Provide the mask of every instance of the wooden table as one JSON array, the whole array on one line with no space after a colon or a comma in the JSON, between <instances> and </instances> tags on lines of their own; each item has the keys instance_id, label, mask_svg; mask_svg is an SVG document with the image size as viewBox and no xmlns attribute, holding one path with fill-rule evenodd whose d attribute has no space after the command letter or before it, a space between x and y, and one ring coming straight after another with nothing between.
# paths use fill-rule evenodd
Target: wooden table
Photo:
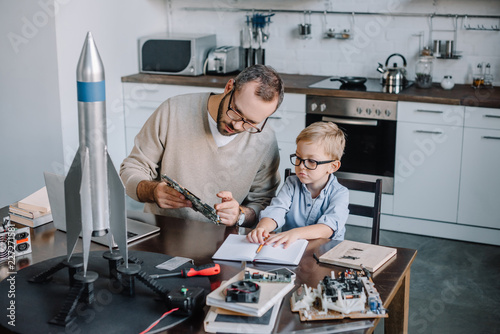
<instances>
[{"instance_id":1,"label":"wooden table","mask_svg":"<svg viewBox=\"0 0 500 334\"><path fill-rule=\"evenodd\" d=\"M181 256L193 259L196 266L212 262L211 257L223 242L227 235L239 232L237 228L231 227L217 226L209 223L158 216L136 212L129 212L129 217L144 221L161 227L160 233L138 241L130 245L129 249L134 250L161 253L173 256ZM386 308L389 310L389 318L384 320L385 333L407 333L408 323L410 268L416 254L416 250L398 248L398 254L374 274L373 279ZM52 223L31 230L32 246L33 251L31 255L18 261L18 269L24 266L66 254L66 234L55 229ZM314 252L318 257L338 243L327 239L319 239L310 242L302 260L297 268L291 267L297 273L296 284L304 284L315 287L321 279L330 274L331 270L340 271L344 268L321 264L317 264L313 256ZM340 323L337 321L300 322L298 314L290 312L289 294L286 296L280 311L278 322L274 330L275 333L286 333ZM219 275L210 277L211 285L215 286L237 274L241 269L240 262L220 261L221 271ZM203 326L204 315L200 314L171 329L166 333L204 333ZM262 264L247 264L263 271L277 266ZM0 266L0 280L8 276L5 263ZM90 250L105 250L106 247L93 243ZM351 333L373 333L374 327L369 329L352 331ZM0 210L0 214L5 217L5 210Z\"/></svg>"}]
</instances>

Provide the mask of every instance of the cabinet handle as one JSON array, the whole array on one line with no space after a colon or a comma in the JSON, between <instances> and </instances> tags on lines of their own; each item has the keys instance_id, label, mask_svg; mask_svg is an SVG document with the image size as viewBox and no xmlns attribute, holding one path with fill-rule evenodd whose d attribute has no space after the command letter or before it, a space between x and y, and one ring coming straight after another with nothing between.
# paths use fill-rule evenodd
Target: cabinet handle
<instances>
[{"instance_id":1,"label":"cabinet handle","mask_svg":"<svg viewBox=\"0 0 500 334\"><path fill-rule=\"evenodd\" d=\"M500 118L500 115L490 115L486 114L485 116L484 114L484 117L491 118Z\"/></svg>"},{"instance_id":2,"label":"cabinet handle","mask_svg":"<svg viewBox=\"0 0 500 334\"><path fill-rule=\"evenodd\" d=\"M154 89L140 88L141 89L137 89L136 92L142 92L140 91L151 93L156 93L160 91L158 89Z\"/></svg>"},{"instance_id":3,"label":"cabinet handle","mask_svg":"<svg viewBox=\"0 0 500 334\"><path fill-rule=\"evenodd\" d=\"M488 136L482 136L483 139L489 139L500 140L500 137Z\"/></svg>"},{"instance_id":4,"label":"cabinet handle","mask_svg":"<svg viewBox=\"0 0 500 334\"><path fill-rule=\"evenodd\" d=\"M439 131L435 131L419 130L415 130L416 133L434 134L441 134L443 133Z\"/></svg>"},{"instance_id":5,"label":"cabinet handle","mask_svg":"<svg viewBox=\"0 0 500 334\"><path fill-rule=\"evenodd\" d=\"M443 112L444 111L434 110L428 110L418 109L415 111L419 112L430 113L435 113L442 114Z\"/></svg>"},{"instance_id":6,"label":"cabinet handle","mask_svg":"<svg viewBox=\"0 0 500 334\"><path fill-rule=\"evenodd\" d=\"M282 117L274 116L270 116L267 118L271 119L275 119L278 120L282 119Z\"/></svg>"},{"instance_id":7,"label":"cabinet handle","mask_svg":"<svg viewBox=\"0 0 500 334\"><path fill-rule=\"evenodd\" d=\"M357 120L343 119L334 117L330 117L324 116L323 118L322 116L322 121L329 121L341 124L357 125L366 126L376 126L378 125L378 121L374 120Z\"/></svg>"}]
</instances>

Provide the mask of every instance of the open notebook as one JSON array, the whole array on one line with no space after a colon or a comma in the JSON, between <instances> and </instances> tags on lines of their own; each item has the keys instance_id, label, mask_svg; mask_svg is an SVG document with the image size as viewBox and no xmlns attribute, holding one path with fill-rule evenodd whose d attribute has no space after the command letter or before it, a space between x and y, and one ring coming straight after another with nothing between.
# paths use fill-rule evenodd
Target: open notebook
<instances>
[{"instance_id":1,"label":"open notebook","mask_svg":"<svg viewBox=\"0 0 500 334\"><path fill-rule=\"evenodd\" d=\"M230 234L221 246L212 257L212 259L238 261L250 261L291 265L298 265L308 244L308 240L300 239L291 244L288 248L284 249L282 245L275 247L272 245L265 245L258 254L257 251L260 245L256 243L251 243L247 240L245 235Z\"/></svg>"}]
</instances>

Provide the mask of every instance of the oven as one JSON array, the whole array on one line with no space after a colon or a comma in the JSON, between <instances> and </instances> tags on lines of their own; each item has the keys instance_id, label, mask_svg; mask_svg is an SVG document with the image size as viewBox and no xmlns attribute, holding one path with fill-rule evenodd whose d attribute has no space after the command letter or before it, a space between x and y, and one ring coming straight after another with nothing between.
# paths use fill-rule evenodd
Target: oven
<instances>
[{"instance_id":1,"label":"oven","mask_svg":"<svg viewBox=\"0 0 500 334\"><path fill-rule=\"evenodd\" d=\"M346 145L340 168L336 175L343 178L349 178L373 181L379 178L383 179L383 193L393 194L394 188L394 177L396 130L397 102L393 101L347 98L325 96L307 95L306 100L306 126L318 121L330 121L335 123L346 133Z\"/></svg>"}]
</instances>

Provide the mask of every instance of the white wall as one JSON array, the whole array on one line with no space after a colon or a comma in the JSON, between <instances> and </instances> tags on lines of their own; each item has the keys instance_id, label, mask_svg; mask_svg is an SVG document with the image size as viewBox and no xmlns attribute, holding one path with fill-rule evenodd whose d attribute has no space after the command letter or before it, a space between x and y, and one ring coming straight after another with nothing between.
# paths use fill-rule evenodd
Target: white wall
<instances>
[{"instance_id":1,"label":"white wall","mask_svg":"<svg viewBox=\"0 0 500 334\"><path fill-rule=\"evenodd\" d=\"M275 13L269 30L271 34L266 47L266 63L273 66L280 72L306 74L364 76L378 78L380 74L376 71L377 63L384 63L391 53L401 53L406 58L409 78L413 80L420 39L416 34L422 34L426 46L429 41L429 19L425 17L395 17L354 15L353 38L349 40L324 39L323 32L328 28L342 29L350 28L352 15L327 15L326 22L323 14L313 14L311 18L312 28L312 40L298 39L297 24L304 22L304 15L292 13ZM240 45L239 32L245 21L245 16L253 8L264 9L290 9L301 10L363 12L385 12L500 15L500 1L438 0L369 0L347 1L341 0L311 1L286 1L282 0L264 1L230 1L170 0L172 6L169 12L171 30L181 32L198 32L217 33L217 45ZM466 31L463 27L463 18L458 18L457 50L462 51L462 58L458 60L434 60L434 81L440 81L444 75L452 75L457 83L471 83L471 74L478 62L489 62L494 72L496 84L500 84L500 31ZM433 18L434 29L443 30L453 29L453 18ZM500 26L500 19L468 19L471 25L483 24L488 27L492 25ZM433 39L453 39L453 32L438 31L433 33ZM211 8L215 11L195 11L186 9L197 7ZM249 8L248 12L227 12L233 8ZM401 61L394 56L391 61Z\"/></svg>"},{"instance_id":2,"label":"white wall","mask_svg":"<svg viewBox=\"0 0 500 334\"><path fill-rule=\"evenodd\" d=\"M500 1L433 0L361 0L355 1L329 0L320 1L276 0L271 1L227 0L206 1L196 0L22 0L0 2L0 74L0 138L2 142L0 154L3 163L0 169L0 206L7 205L43 186L43 170L66 174L78 145L76 87L76 66L87 30L92 31L105 67L106 75L108 146L110 154L117 167L125 156L121 77L138 72L136 39L140 36L162 31L217 33L218 45L239 45L241 29L245 20L245 12L229 12L221 10L239 7L258 8L376 12L454 13L463 14L500 15ZM355 16L354 38L350 40L332 40L321 37L326 27L341 29L350 27L351 17L344 15L327 15L326 22L323 15L312 15L312 40L300 40L297 35L297 24L303 22L303 14L276 14L272 19L269 41L266 46L267 62L281 72L306 74L380 76L375 70L378 62L384 62L389 55L397 51L407 57L409 77L413 76L420 38L413 35L423 33L425 42L429 40L429 24L426 18L405 17ZM446 74L453 75L457 83L469 83L473 67L479 62L491 62L497 85L500 81L500 32L465 31L459 18L457 48L464 53L461 60L435 60L434 76L436 81ZM434 25L440 29L450 29L452 21L448 19L434 19ZM499 20L469 20L471 24L500 25ZM211 7L216 11L191 11L185 7ZM439 39L452 39L450 32L440 32ZM16 34L21 38L12 43L12 34Z\"/></svg>"},{"instance_id":3,"label":"white wall","mask_svg":"<svg viewBox=\"0 0 500 334\"><path fill-rule=\"evenodd\" d=\"M0 207L11 204L44 186L43 170L52 170L61 165L63 158L59 95L57 79L58 73L56 51L55 24L54 19L45 13L35 1L0 1L0 8L0 153Z\"/></svg>"},{"instance_id":4,"label":"white wall","mask_svg":"<svg viewBox=\"0 0 500 334\"><path fill-rule=\"evenodd\" d=\"M0 1L0 115L0 138L2 143L0 147L0 207L10 204L44 186L43 171L65 174L68 170L78 146L77 100L76 91L76 67L87 31L92 31L105 68L106 82L108 141L108 150L117 169L125 155L125 142L123 117L121 76L138 72L137 39L143 35L166 30L166 0L23 0L19 1ZM13 43L8 38L13 34L19 36Z\"/></svg>"},{"instance_id":5,"label":"white wall","mask_svg":"<svg viewBox=\"0 0 500 334\"><path fill-rule=\"evenodd\" d=\"M120 77L138 72L137 38L141 36L166 30L166 7L164 0L74 0L60 6L60 11L56 18L57 54L59 73L61 113L65 169L68 170L78 146L78 132L76 74L76 67L87 31L91 31L105 68L106 89L107 129L108 149L114 164L117 169L126 155L125 150L125 143L122 86Z\"/></svg>"}]
</instances>

